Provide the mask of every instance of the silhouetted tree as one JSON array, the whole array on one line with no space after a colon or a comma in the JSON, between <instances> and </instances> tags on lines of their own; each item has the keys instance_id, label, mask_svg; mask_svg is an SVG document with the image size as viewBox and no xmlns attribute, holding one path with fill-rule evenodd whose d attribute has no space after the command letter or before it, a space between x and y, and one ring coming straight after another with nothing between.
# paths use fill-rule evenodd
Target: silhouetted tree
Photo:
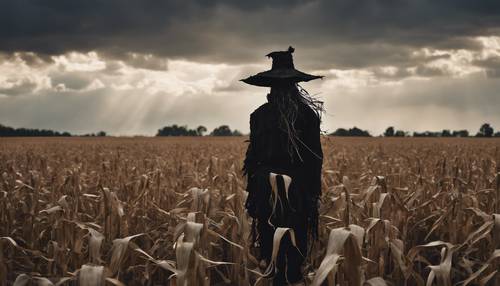
<instances>
[{"instance_id":1,"label":"silhouetted tree","mask_svg":"<svg viewBox=\"0 0 500 286\"><path fill-rule=\"evenodd\" d=\"M485 123L480 127L479 132L475 135L478 137L492 137L493 133L494 133L494 129L491 127L489 123Z\"/></svg>"},{"instance_id":2,"label":"silhouetted tree","mask_svg":"<svg viewBox=\"0 0 500 286\"><path fill-rule=\"evenodd\" d=\"M231 131L230 127L227 125L221 125L213 130L210 134L212 136L240 136L241 134L239 131L235 130L236 131Z\"/></svg>"},{"instance_id":3,"label":"silhouetted tree","mask_svg":"<svg viewBox=\"0 0 500 286\"><path fill-rule=\"evenodd\" d=\"M196 129L198 136L203 136L203 132L204 134L207 130L208 129L204 126L201 125L196 128Z\"/></svg>"},{"instance_id":4,"label":"silhouetted tree","mask_svg":"<svg viewBox=\"0 0 500 286\"><path fill-rule=\"evenodd\" d=\"M360 128L354 127L347 130L343 128L338 128L338 129L329 135L334 136L347 136L366 137L371 137L370 133L368 131L359 129Z\"/></svg>"},{"instance_id":5,"label":"silhouetted tree","mask_svg":"<svg viewBox=\"0 0 500 286\"><path fill-rule=\"evenodd\" d=\"M450 131L451 130L445 129L441 132L441 137L451 137L452 135Z\"/></svg>"},{"instance_id":6,"label":"silhouetted tree","mask_svg":"<svg viewBox=\"0 0 500 286\"><path fill-rule=\"evenodd\" d=\"M452 136L455 137L467 137L469 136L469 132L466 130L460 130L456 131L453 131Z\"/></svg>"},{"instance_id":7,"label":"silhouetted tree","mask_svg":"<svg viewBox=\"0 0 500 286\"><path fill-rule=\"evenodd\" d=\"M353 127L353 128L349 130L349 133L353 135L351 136L358 136L369 137L371 136L368 131L362 130L356 127Z\"/></svg>"},{"instance_id":8,"label":"silhouetted tree","mask_svg":"<svg viewBox=\"0 0 500 286\"><path fill-rule=\"evenodd\" d=\"M329 135L334 136L349 136L349 131L343 128L338 128L338 129Z\"/></svg>"},{"instance_id":9,"label":"silhouetted tree","mask_svg":"<svg viewBox=\"0 0 500 286\"><path fill-rule=\"evenodd\" d=\"M399 130L397 130L394 135L396 137L405 137L407 135L405 131Z\"/></svg>"},{"instance_id":10,"label":"silhouetted tree","mask_svg":"<svg viewBox=\"0 0 500 286\"><path fill-rule=\"evenodd\" d=\"M96 136L103 137L107 136L107 133L104 131L99 131Z\"/></svg>"},{"instance_id":11,"label":"silhouetted tree","mask_svg":"<svg viewBox=\"0 0 500 286\"><path fill-rule=\"evenodd\" d=\"M170 126L166 126L161 129L159 129L156 135L157 136L198 136L198 134L197 130L188 129L187 126L179 126L176 124Z\"/></svg>"},{"instance_id":12,"label":"silhouetted tree","mask_svg":"<svg viewBox=\"0 0 500 286\"><path fill-rule=\"evenodd\" d=\"M389 127L385 130L384 135L386 137L390 137L394 136L395 130L394 132L394 127L391 126Z\"/></svg>"}]
</instances>

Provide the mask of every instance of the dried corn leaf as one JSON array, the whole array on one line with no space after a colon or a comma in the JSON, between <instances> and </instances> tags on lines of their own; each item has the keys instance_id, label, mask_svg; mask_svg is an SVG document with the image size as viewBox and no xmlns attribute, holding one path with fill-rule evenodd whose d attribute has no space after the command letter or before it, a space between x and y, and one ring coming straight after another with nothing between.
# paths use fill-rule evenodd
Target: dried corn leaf
<instances>
[{"instance_id":1,"label":"dried corn leaf","mask_svg":"<svg viewBox=\"0 0 500 286\"><path fill-rule=\"evenodd\" d=\"M330 275L335 278L335 275L338 269L339 264L342 259L343 258L339 255L335 253L330 253L332 254L327 254L321 263L311 284L313 286L318 286L322 285L322 284L327 277L329 275ZM334 279L331 285L335 285Z\"/></svg>"},{"instance_id":2,"label":"dried corn leaf","mask_svg":"<svg viewBox=\"0 0 500 286\"><path fill-rule=\"evenodd\" d=\"M113 240L112 253L112 255L110 264L110 268L112 275L116 274L122 265L121 265L125 257L129 244L129 242L133 239L144 235L144 233L140 233L142 234L138 234L126 237L122 239L117 239Z\"/></svg>"},{"instance_id":3,"label":"dried corn leaf","mask_svg":"<svg viewBox=\"0 0 500 286\"><path fill-rule=\"evenodd\" d=\"M104 266L90 265L86 264L81 266L81 268L78 274L78 281L80 286L104 286L105 284L105 270Z\"/></svg>"}]
</instances>

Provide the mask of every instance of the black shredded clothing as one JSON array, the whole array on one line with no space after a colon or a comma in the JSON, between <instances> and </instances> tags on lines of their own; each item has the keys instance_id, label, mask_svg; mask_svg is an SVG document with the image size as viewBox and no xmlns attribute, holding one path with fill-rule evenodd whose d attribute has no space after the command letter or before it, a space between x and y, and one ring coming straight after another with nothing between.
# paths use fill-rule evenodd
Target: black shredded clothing
<instances>
[{"instance_id":1,"label":"black shredded clothing","mask_svg":"<svg viewBox=\"0 0 500 286\"><path fill-rule=\"evenodd\" d=\"M321 193L321 172L323 160L323 154L320 139L320 120L314 111L304 103L299 104L298 116L294 126L298 136L297 145L300 156L294 151L290 156L288 134L279 127L279 112L275 104L267 102L255 110L250 116L250 139L244 162L243 171L247 178L247 188L248 196L245 205L249 215L253 218L252 232L254 240L259 242L261 249L261 259L268 259L272 249L272 235L275 231L268 223L268 219L271 214L271 210L269 206L270 185L269 180L269 172L289 175L293 179L289 191L293 211L280 226L293 227L299 242L299 248L303 254L307 249L307 237L310 233L313 238L317 238L318 214L317 203Z\"/></svg>"}]
</instances>

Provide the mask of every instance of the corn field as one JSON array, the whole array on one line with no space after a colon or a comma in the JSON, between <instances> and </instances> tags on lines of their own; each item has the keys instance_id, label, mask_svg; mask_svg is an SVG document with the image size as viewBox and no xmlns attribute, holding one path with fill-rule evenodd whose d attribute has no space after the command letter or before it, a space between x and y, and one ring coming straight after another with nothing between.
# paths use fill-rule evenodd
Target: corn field
<instances>
[{"instance_id":1,"label":"corn field","mask_svg":"<svg viewBox=\"0 0 500 286\"><path fill-rule=\"evenodd\" d=\"M0 139L0 285L270 285L269 275L274 270L256 259L257 253L249 240L251 220L244 211L246 178L242 177L241 168L246 147L245 138L114 138L28 139L22 138ZM371 139L323 138L323 191L320 208L320 234L305 265L307 285L500 285L500 141L496 139L465 139L375 138ZM275 248L288 229L279 228L275 235Z\"/></svg>"}]
</instances>

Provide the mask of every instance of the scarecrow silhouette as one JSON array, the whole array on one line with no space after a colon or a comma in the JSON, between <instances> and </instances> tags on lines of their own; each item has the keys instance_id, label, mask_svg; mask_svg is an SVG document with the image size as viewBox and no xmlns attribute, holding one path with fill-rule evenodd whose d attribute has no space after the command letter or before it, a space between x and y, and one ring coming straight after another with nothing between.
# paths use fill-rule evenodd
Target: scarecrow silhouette
<instances>
[{"instance_id":1,"label":"scarecrow silhouette","mask_svg":"<svg viewBox=\"0 0 500 286\"><path fill-rule=\"evenodd\" d=\"M304 282L302 267L307 253L308 241L317 239L318 217L318 201L321 194L321 173L323 156L320 139L320 126L323 104L309 95L298 83L317 79L323 77L304 73L295 69L292 56L294 49L290 46L287 51L277 51L266 55L272 59L272 69L249 77L241 81L255 86L270 87L270 92L267 96L267 102L250 114L250 139L244 162L243 171L247 178L247 190L248 194L245 206L249 215L253 218L252 229L253 244L260 248L260 259L272 264L274 276L272 285L282 285L291 284L300 285ZM278 227L291 228L295 239L293 244L292 234L288 233L282 240L276 261L272 261L273 237Z\"/></svg>"}]
</instances>

